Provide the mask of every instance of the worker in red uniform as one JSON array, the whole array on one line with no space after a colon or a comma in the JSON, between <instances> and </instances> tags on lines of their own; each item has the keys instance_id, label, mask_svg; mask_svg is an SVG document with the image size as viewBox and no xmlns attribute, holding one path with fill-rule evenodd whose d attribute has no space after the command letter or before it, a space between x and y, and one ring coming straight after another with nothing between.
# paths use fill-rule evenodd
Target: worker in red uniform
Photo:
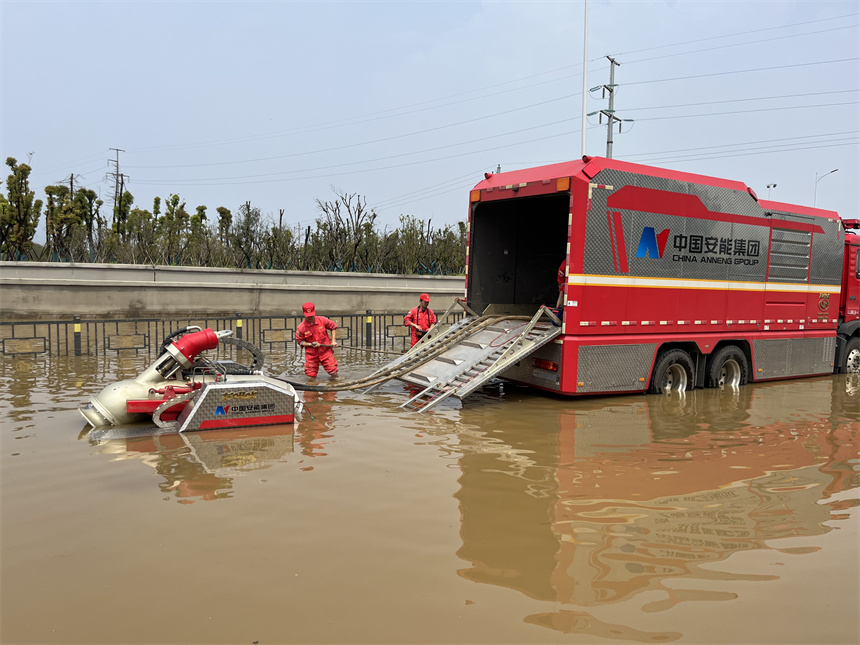
<instances>
[{"instance_id":1,"label":"worker in red uniform","mask_svg":"<svg viewBox=\"0 0 860 645\"><path fill-rule=\"evenodd\" d=\"M429 307L430 298L428 294L422 293L419 297L419 305L410 310L404 317L404 322L407 327L411 327L411 346L415 345L437 321L435 314Z\"/></svg>"},{"instance_id":2,"label":"worker in red uniform","mask_svg":"<svg viewBox=\"0 0 860 645\"><path fill-rule=\"evenodd\" d=\"M301 305L305 319L297 328L295 337L298 344L305 349L305 359L304 370L306 375L311 378L316 378L321 363L332 379L338 375L338 365L333 352L333 348L337 347L336 336L337 324L325 317L316 315L315 306L311 301ZM329 330L332 334L329 339Z\"/></svg>"},{"instance_id":3,"label":"worker in red uniform","mask_svg":"<svg viewBox=\"0 0 860 645\"><path fill-rule=\"evenodd\" d=\"M558 309L562 306L564 298L564 290L566 279L566 270L567 258L564 258L559 266L557 279L558 283L558 296L556 305L556 309Z\"/></svg>"}]
</instances>

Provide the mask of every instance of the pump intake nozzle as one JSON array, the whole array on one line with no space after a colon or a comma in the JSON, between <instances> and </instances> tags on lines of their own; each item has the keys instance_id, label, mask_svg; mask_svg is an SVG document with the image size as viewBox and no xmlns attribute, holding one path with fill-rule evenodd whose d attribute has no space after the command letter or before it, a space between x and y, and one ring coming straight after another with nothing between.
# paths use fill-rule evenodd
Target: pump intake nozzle
<instances>
[{"instance_id":1,"label":"pump intake nozzle","mask_svg":"<svg viewBox=\"0 0 860 645\"><path fill-rule=\"evenodd\" d=\"M179 370L190 368L199 354L206 350L217 348L220 339L231 336L233 331L225 330L216 332L208 328L188 334L176 340L166 347L166 351L137 378L121 381L107 387L91 399L88 404L80 406L79 410L86 420L94 427L106 425L121 425L141 420L139 415L127 413L127 400L147 399L151 389L157 389L176 383L168 380Z\"/></svg>"}]
</instances>

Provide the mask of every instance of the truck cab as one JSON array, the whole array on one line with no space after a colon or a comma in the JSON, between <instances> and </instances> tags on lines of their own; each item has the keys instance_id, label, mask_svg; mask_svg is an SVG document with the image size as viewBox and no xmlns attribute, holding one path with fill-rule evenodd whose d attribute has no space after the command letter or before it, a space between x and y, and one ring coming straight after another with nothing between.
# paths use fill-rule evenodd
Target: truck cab
<instances>
[{"instance_id":1,"label":"truck cab","mask_svg":"<svg viewBox=\"0 0 860 645\"><path fill-rule=\"evenodd\" d=\"M851 220L841 220L846 230L842 282L843 287L840 295L839 310L839 321L836 352L836 372L860 372L860 218Z\"/></svg>"}]
</instances>

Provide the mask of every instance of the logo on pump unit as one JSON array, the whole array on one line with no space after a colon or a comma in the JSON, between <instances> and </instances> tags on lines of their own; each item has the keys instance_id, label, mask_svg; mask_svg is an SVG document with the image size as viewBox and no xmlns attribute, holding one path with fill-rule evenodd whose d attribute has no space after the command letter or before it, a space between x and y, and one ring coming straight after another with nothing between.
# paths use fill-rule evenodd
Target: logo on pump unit
<instances>
[{"instance_id":1,"label":"logo on pump unit","mask_svg":"<svg viewBox=\"0 0 860 645\"><path fill-rule=\"evenodd\" d=\"M257 391L232 391L224 393L222 399L223 401L244 400L257 399Z\"/></svg>"},{"instance_id":2,"label":"logo on pump unit","mask_svg":"<svg viewBox=\"0 0 860 645\"><path fill-rule=\"evenodd\" d=\"M228 416L237 415L244 415L264 413L273 413L275 409L275 403L269 403L267 404L239 405L233 405L217 406L215 412L215 416L219 416L224 415Z\"/></svg>"},{"instance_id":3,"label":"logo on pump unit","mask_svg":"<svg viewBox=\"0 0 860 645\"><path fill-rule=\"evenodd\" d=\"M820 293L819 295L818 310L824 312L829 309L830 299L830 293Z\"/></svg>"}]
</instances>

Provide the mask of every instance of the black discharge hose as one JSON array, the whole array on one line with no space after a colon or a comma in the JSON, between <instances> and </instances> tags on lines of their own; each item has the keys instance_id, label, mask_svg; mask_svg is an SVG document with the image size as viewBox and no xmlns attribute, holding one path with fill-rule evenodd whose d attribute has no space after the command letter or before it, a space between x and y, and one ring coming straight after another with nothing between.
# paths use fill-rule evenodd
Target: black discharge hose
<instances>
[{"instance_id":1,"label":"black discharge hose","mask_svg":"<svg viewBox=\"0 0 860 645\"><path fill-rule=\"evenodd\" d=\"M527 316L511 315L507 316L495 316L488 318L479 318L455 331L438 346L434 343L430 344L416 352L412 359L381 374L375 373L352 381L322 385L314 385L295 381L280 377L276 378L289 384L299 391L330 392L353 390L370 387L401 376L427 363L460 342L463 338L503 320L532 320Z\"/></svg>"},{"instance_id":2,"label":"black discharge hose","mask_svg":"<svg viewBox=\"0 0 860 645\"><path fill-rule=\"evenodd\" d=\"M262 369L264 361L264 357L261 350L250 342L231 337L221 338L218 344L232 345L246 350L252 354L254 361L250 367L243 366L245 371L236 371L237 374L250 374Z\"/></svg>"}]
</instances>

